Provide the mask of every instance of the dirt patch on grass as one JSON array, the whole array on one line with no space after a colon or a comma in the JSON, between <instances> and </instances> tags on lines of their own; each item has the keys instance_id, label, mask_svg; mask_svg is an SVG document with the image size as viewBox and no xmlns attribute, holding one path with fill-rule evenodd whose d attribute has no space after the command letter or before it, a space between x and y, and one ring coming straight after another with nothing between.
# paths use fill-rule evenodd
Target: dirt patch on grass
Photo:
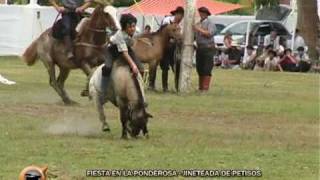
<instances>
[{"instance_id":1,"label":"dirt patch on grass","mask_svg":"<svg viewBox=\"0 0 320 180\"><path fill-rule=\"evenodd\" d=\"M29 116L38 117L42 117L47 118L53 115L61 113L65 108L69 108L65 106L61 106L53 104L48 105L44 104L14 104L9 106L7 105L0 105L0 113L6 113L21 114Z\"/></svg>"},{"instance_id":2,"label":"dirt patch on grass","mask_svg":"<svg viewBox=\"0 0 320 180\"><path fill-rule=\"evenodd\" d=\"M92 121L92 119L78 115L72 115L70 114L67 116L59 118L55 121L47 125L48 127L45 131L50 134L55 135L68 135L87 136L97 136L101 133L101 129L100 124L96 121Z\"/></svg>"}]
</instances>

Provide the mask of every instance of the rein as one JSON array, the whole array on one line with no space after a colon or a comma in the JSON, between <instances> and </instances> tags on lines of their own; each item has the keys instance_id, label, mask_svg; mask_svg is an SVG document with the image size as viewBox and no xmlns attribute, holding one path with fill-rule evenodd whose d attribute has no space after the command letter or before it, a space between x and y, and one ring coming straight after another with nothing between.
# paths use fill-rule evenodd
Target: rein
<instances>
[{"instance_id":1,"label":"rein","mask_svg":"<svg viewBox=\"0 0 320 180\"><path fill-rule=\"evenodd\" d=\"M58 19L61 14L59 11L56 17L52 26L54 26Z\"/></svg>"},{"instance_id":2,"label":"rein","mask_svg":"<svg viewBox=\"0 0 320 180\"><path fill-rule=\"evenodd\" d=\"M107 43L101 45L97 45L89 43L83 42L78 42L74 44L77 46L82 46L89 47L93 48L100 49L104 48L107 44Z\"/></svg>"},{"instance_id":3,"label":"rein","mask_svg":"<svg viewBox=\"0 0 320 180\"><path fill-rule=\"evenodd\" d=\"M108 43L108 42L105 43L101 45L96 45L91 43L83 42L77 42L76 41L75 46L81 46L93 48L97 49L101 49L105 47ZM105 29L101 29L88 27L88 30L93 31L95 33L106 33L106 30Z\"/></svg>"},{"instance_id":4,"label":"rein","mask_svg":"<svg viewBox=\"0 0 320 180\"><path fill-rule=\"evenodd\" d=\"M103 29L89 28L89 30L96 32L102 33L106 33L106 31L107 30Z\"/></svg>"}]
</instances>

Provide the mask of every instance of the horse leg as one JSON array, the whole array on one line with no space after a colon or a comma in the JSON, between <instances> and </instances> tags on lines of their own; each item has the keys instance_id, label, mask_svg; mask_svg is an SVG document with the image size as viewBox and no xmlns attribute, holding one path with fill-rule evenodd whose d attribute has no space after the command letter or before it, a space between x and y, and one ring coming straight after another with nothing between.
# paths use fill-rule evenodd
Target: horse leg
<instances>
[{"instance_id":1,"label":"horse leg","mask_svg":"<svg viewBox=\"0 0 320 180\"><path fill-rule=\"evenodd\" d=\"M99 115L99 120L101 121L102 125L102 131L105 132L109 132L110 130L110 128L107 122L106 123L106 118L103 107L104 105L104 100L102 98L100 93L98 92L96 92L95 99L96 108L97 108Z\"/></svg>"},{"instance_id":2,"label":"horse leg","mask_svg":"<svg viewBox=\"0 0 320 180\"><path fill-rule=\"evenodd\" d=\"M151 90L155 90L155 83L157 71L157 66L159 65L155 62L151 63L149 65L149 88L147 89Z\"/></svg>"},{"instance_id":3,"label":"horse leg","mask_svg":"<svg viewBox=\"0 0 320 180\"><path fill-rule=\"evenodd\" d=\"M148 139L149 138L147 126L145 124L144 127L142 129L144 136Z\"/></svg>"},{"instance_id":4,"label":"horse leg","mask_svg":"<svg viewBox=\"0 0 320 180\"><path fill-rule=\"evenodd\" d=\"M81 95L81 96L86 97L84 96L89 96L89 82L92 75L92 70L90 66L86 63L85 63L81 65L81 70L86 74L87 78L86 86L84 90L82 90Z\"/></svg>"},{"instance_id":5,"label":"horse leg","mask_svg":"<svg viewBox=\"0 0 320 180\"><path fill-rule=\"evenodd\" d=\"M69 104L77 104L76 102L70 99L67 93L64 88L64 84L69 75L70 71L69 69L61 68L59 68L60 72L59 71L59 75L57 79L57 84L61 91L62 96L66 98L64 99L69 99L64 103Z\"/></svg>"},{"instance_id":6,"label":"horse leg","mask_svg":"<svg viewBox=\"0 0 320 180\"><path fill-rule=\"evenodd\" d=\"M67 95L63 93L63 91L58 84L55 73L55 66L52 61L42 61L45 66L47 69L49 76L49 83L62 99L65 104L71 104L72 101L71 101ZM46 59L52 59L50 58L46 57L48 58Z\"/></svg>"},{"instance_id":7,"label":"horse leg","mask_svg":"<svg viewBox=\"0 0 320 180\"><path fill-rule=\"evenodd\" d=\"M127 122L128 118L127 113L127 108L121 107L120 108L120 117L122 125L122 134L121 138L124 139L128 139L127 130L128 132L127 127Z\"/></svg>"},{"instance_id":8,"label":"horse leg","mask_svg":"<svg viewBox=\"0 0 320 180\"><path fill-rule=\"evenodd\" d=\"M175 65L175 72L174 70L175 78L175 86L177 93L179 90L179 83L180 71L180 67L181 61L176 61L174 67Z\"/></svg>"}]
</instances>

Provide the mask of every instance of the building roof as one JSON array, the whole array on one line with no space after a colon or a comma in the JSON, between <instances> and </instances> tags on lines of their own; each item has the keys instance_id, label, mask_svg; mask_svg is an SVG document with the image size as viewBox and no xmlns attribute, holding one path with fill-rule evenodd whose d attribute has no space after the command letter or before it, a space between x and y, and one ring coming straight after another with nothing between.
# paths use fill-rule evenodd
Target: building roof
<instances>
[{"instance_id":1,"label":"building roof","mask_svg":"<svg viewBox=\"0 0 320 180\"><path fill-rule=\"evenodd\" d=\"M169 15L172 10L179 6L184 6L185 8L185 0L143 0L138 3L131 6L126 10L123 12L126 13L140 14L151 15L163 15L161 16ZM227 12L241 8L242 6L238 4L234 4L216 1L210 0L197 0L197 8L204 6L208 8L210 10L211 14L219 14Z\"/></svg>"}]
</instances>

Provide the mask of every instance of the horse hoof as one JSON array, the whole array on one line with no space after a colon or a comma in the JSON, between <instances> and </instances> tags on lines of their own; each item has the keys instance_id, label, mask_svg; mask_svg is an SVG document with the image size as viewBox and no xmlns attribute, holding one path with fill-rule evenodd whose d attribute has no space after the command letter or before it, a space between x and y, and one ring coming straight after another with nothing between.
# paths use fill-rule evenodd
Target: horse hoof
<instances>
[{"instance_id":1,"label":"horse hoof","mask_svg":"<svg viewBox=\"0 0 320 180\"><path fill-rule=\"evenodd\" d=\"M150 86L146 89L150 91L155 91L155 87Z\"/></svg>"},{"instance_id":2,"label":"horse hoof","mask_svg":"<svg viewBox=\"0 0 320 180\"><path fill-rule=\"evenodd\" d=\"M83 97L88 97L89 95L89 91L87 90L83 90L80 95Z\"/></svg>"},{"instance_id":3,"label":"horse hoof","mask_svg":"<svg viewBox=\"0 0 320 180\"><path fill-rule=\"evenodd\" d=\"M143 136L147 139L149 139L149 134L147 133Z\"/></svg>"},{"instance_id":4,"label":"horse hoof","mask_svg":"<svg viewBox=\"0 0 320 180\"><path fill-rule=\"evenodd\" d=\"M126 140L128 140L128 136L121 136L121 139Z\"/></svg>"},{"instance_id":5,"label":"horse hoof","mask_svg":"<svg viewBox=\"0 0 320 180\"><path fill-rule=\"evenodd\" d=\"M79 103L75 101L70 100L68 101L64 101L64 104L68 106L79 105Z\"/></svg>"}]
</instances>

